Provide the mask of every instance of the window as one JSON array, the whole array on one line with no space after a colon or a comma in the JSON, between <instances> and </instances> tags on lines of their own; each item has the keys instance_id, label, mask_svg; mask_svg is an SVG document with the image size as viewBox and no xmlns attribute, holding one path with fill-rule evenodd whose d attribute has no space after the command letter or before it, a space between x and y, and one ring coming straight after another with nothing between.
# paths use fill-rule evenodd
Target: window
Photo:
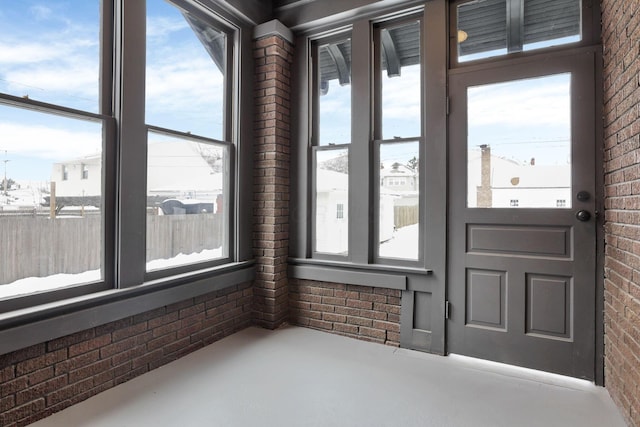
<instances>
[{"instance_id":1,"label":"window","mask_svg":"<svg viewBox=\"0 0 640 427\"><path fill-rule=\"evenodd\" d=\"M0 131L6 181L15 184L6 188L0 200L0 253L3 261L0 270L0 300L84 284L100 282L104 277L104 233L104 185L101 174L97 174L94 191L85 194L79 184L80 173L77 159L92 155L99 169L104 161L105 133L111 114L100 106L104 95L100 90L101 40L108 29L103 28L101 14L102 2L98 0L69 0L41 2L14 2L0 12L0 50L4 53L0 63Z\"/></svg>"},{"instance_id":2,"label":"window","mask_svg":"<svg viewBox=\"0 0 640 427\"><path fill-rule=\"evenodd\" d=\"M310 180L312 218L311 235L311 255L316 258L414 265L421 259L420 242L422 238L420 180L420 160L423 147L422 68L422 18L419 13L403 18L368 24L374 35L373 43L366 47L374 54L368 57L368 63L358 62L355 58L368 49L354 51L355 26L351 31L312 41L310 51L311 125L309 153L312 165ZM380 184L372 187L369 177ZM369 218L373 218L373 227L368 228ZM351 91L360 88L357 98ZM357 109L352 103L357 100L359 104Z\"/></svg>"},{"instance_id":3,"label":"window","mask_svg":"<svg viewBox=\"0 0 640 427\"><path fill-rule=\"evenodd\" d=\"M348 148L342 148L336 149L332 147L328 148L322 148L314 149L315 177L315 213L314 218L315 230L315 252L343 256L348 255L349 241L348 216L344 211L344 206L348 205L349 197L349 153ZM331 208L336 205L343 206L342 217L334 216Z\"/></svg>"},{"instance_id":4,"label":"window","mask_svg":"<svg viewBox=\"0 0 640 427\"><path fill-rule=\"evenodd\" d=\"M571 73L565 73L541 77L469 87L467 91L468 114L467 189L467 207L492 208L520 207L525 208L555 208L557 199L571 200L572 187L571 178L572 171L571 132ZM519 200L520 204L514 205L512 200Z\"/></svg>"},{"instance_id":5,"label":"window","mask_svg":"<svg viewBox=\"0 0 640 427\"><path fill-rule=\"evenodd\" d=\"M459 2L456 8L457 61L463 62L560 45L581 41L581 0L475 0Z\"/></svg>"},{"instance_id":6,"label":"window","mask_svg":"<svg viewBox=\"0 0 640 427\"><path fill-rule=\"evenodd\" d=\"M313 43L313 66L314 120L312 140L313 144L312 151L315 166L313 184L315 196L313 200L314 217L313 238L313 251L321 256L333 256L346 257L349 252L349 226L348 209L343 208L349 204L349 145L351 141L351 41L348 34L317 41ZM331 212L332 206L342 206L335 216Z\"/></svg>"},{"instance_id":7,"label":"window","mask_svg":"<svg viewBox=\"0 0 640 427\"><path fill-rule=\"evenodd\" d=\"M419 164L422 129L422 95L421 36L421 21L418 17L378 26L375 33L375 85L374 99L380 99L374 106L374 143L379 164L374 168L380 176L382 184L377 190L377 257L384 258L419 260L420 220ZM409 181L417 185L406 185Z\"/></svg>"},{"instance_id":8,"label":"window","mask_svg":"<svg viewBox=\"0 0 640 427\"><path fill-rule=\"evenodd\" d=\"M147 230L146 249L147 272L200 262L226 259L229 254L229 184L231 133L228 120L230 116L229 88L232 47L230 43L232 37L215 21L162 0L147 0L147 19L146 104L145 113L148 130L147 137Z\"/></svg>"},{"instance_id":9,"label":"window","mask_svg":"<svg viewBox=\"0 0 640 427\"><path fill-rule=\"evenodd\" d=\"M216 275L215 267L229 263L234 257L234 201L235 145L245 132L237 127L238 90L237 29L230 14L214 5L205 6L198 0L151 0L136 2L108 0L53 0L45 2L15 2L0 12L0 125L4 191L0 198L0 309L10 310L81 295L100 290L130 287L184 273Z\"/></svg>"}]
</instances>

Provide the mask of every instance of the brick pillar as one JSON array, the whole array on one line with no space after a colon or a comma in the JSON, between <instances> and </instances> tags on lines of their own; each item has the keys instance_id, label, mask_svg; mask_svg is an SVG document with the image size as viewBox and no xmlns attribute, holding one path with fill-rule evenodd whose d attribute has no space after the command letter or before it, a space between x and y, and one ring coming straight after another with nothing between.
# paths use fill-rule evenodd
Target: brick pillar
<instances>
[{"instance_id":1,"label":"brick pillar","mask_svg":"<svg viewBox=\"0 0 640 427\"><path fill-rule=\"evenodd\" d=\"M277 327L288 318L288 290L287 267L289 227L290 124L290 75L293 49L291 32L276 20L257 26L254 33L255 93L256 116L254 121L255 139L254 170L254 214L253 245L256 262L256 276L254 284L254 295L253 318L255 324L272 329Z\"/></svg>"}]
</instances>

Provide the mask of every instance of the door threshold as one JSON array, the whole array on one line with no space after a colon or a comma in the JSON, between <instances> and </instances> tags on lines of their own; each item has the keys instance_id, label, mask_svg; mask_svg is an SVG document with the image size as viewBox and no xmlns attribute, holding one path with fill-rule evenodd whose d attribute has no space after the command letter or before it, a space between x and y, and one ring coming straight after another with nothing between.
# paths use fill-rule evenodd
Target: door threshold
<instances>
[{"instance_id":1,"label":"door threshold","mask_svg":"<svg viewBox=\"0 0 640 427\"><path fill-rule=\"evenodd\" d=\"M592 381L539 370L512 365L504 363L455 354L448 354L448 358L466 368L487 372L497 373L496 374L560 387L577 390L592 390L599 387Z\"/></svg>"}]
</instances>

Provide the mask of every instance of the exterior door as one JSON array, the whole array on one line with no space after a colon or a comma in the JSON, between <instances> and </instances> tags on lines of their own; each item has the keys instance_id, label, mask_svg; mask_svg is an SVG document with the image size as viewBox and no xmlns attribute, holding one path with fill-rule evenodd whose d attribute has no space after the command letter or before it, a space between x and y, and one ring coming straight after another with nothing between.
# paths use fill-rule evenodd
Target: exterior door
<instances>
[{"instance_id":1,"label":"exterior door","mask_svg":"<svg viewBox=\"0 0 640 427\"><path fill-rule=\"evenodd\" d=\"M447 345L450 352L593 380L595 372L596 223L595 200L595 132L594 53L583 51L569 56L544 55L527 62L502 61L502 65L477 67L472 71L452 71L450 76L449 231L449 260Z\"/></svg>"}]
</instances>

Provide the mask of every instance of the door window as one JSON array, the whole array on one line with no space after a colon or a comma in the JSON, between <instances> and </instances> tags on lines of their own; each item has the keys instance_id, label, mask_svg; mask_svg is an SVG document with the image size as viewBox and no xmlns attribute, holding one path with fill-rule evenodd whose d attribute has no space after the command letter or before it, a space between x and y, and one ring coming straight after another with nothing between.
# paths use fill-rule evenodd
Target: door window
<instances>
[{"instance_id":1,"label":"door window","mask_svg":"<svg viewBox=\"0 0 640 427\"><path fill-rule=\"evenodd\" d=\"M564 73L549 76L469 87L467 91L468 103L467 206L471 208L570 208L572 189L571 178L572 164L571 141L571 73ZM565 201L564 205L559 204L558 200Z\"/></svg>"}]
</instances>

